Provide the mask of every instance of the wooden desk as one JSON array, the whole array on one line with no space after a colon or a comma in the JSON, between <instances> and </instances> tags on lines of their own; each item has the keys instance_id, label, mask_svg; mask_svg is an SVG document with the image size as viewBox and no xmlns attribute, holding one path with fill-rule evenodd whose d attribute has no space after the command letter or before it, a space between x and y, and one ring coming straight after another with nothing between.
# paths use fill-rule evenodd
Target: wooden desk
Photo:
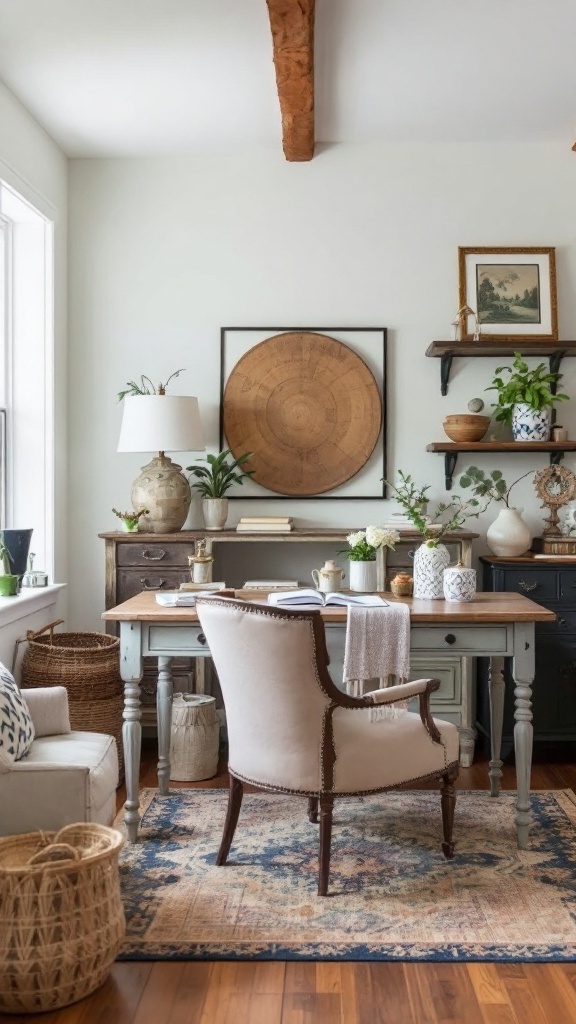
<instances>
[{"instance_id":1,"label":"wooden desk","mask_svg":"<svg viewBox=\"0 0 576 1024\"><path fill-rule=\"evenodd\" d=\"M461 604L438 600L396 599L386 593L387 601L399 600L409 605L411 616L411 652L438 657L441 652L471 657L510 658L515 697L514 728L517 784L516 823L519 848L526 848L531 819L530 802L530 782L533 732L531 702L531 687L535 670L535 622L555 621L555 613L520 595L504 593L479 593L473 602ZM143 672L143 656L153 656L158 659L157 713L158 719L158 781L161 794L168 794L172 693L171 658L185 653L197 657L209 657L210 653L193 607L167 608L157 604L154 593L144 592L105 612L102 619L120 623L120 648L121 672L125 685L123 737L127 794L125 818L129 841L136 842L140 820L138 795L141 736L140 682ZM500 758L504 687L502 672L490 672L489 686L491 710L491 756L489 772L492 797L499 794L502 762ZM346 609L322 609L324 623L345 626ZM265 602L261 591L237 591L236 596Z\"/></svg>"}]
</instances>

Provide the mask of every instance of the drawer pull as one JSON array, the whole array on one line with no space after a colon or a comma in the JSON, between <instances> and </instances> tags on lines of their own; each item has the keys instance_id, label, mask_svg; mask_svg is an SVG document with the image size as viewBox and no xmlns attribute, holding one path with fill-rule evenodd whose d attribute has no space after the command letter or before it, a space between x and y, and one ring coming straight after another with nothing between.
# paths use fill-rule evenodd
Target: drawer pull
<instances>
[{"instance_id":1,"label":"drawer pull","mask_svg":"<svg viewBox=\"0 0 576 1024\"><path fill-rule=\"evenodd\" d=\"M197 640L199 644L204 645L206 644L206 636L201 631L199 634L198 632Z\"/></svg>"},{"instance_id":2,"label":"drawer pull","mask_svg":"<svg viewBox=\"0 0 576 1024\"><path fill-rule=\"evenodd\" d=\"M539 585L538 581L530 584L523 580L518 580L518 588L526 593L534 591Z\"/></svg>"},{"instance_id":3,"label":"drawer pull","mask_svg":"<svg viewBox=\"0 0 576 1024\"><path fill-rule=\"evenodd\" d=\"M560 627L566 626L566 619L562 617L558 617L558 623Z\"/></svg>"},{"instance_id":4,"label":"drawer pull","mask_svg":"<svg viewBox=\"0 0 576 1024\"><path fill-rule=\"evenodd\" d=\"M152 561L157 561L161 560L166 557L166 552L162 549L144 549L142 552L142 557L147 560Z\"/></svg>"},{"instance_id":5,"label":"drawer pull","mask_svg":"<svg viewBox=\"0 0 576 1024\"><path fill-rule=\"evenodd\" d=\"M142 578L140 582L142 583L143 590L157 590L163 588L166 584L167 581L164 579L160 579L156 581L151 581L146 578Z\"/></svg>"},{"instance_id":6,"label":"drawer pull","mask_svg":"<svg viewBox=\"0 0 576 1024\"><path fill-rule=\"evenodd\" d=\"M456 641L456 636L450 633L445 636L445 642L450 645L453 645Z\"/></svg>"}]
</instances>

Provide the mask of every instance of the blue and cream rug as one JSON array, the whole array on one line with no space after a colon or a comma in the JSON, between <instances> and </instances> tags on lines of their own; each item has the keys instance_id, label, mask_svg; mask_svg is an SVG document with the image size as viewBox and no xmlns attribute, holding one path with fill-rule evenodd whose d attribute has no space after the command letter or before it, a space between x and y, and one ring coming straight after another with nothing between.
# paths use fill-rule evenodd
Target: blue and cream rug
<instances>
[{"instance_id":1,"label":"blue and cream rug","mask_svg":"<svg viewBox=\"0 0 576 1024\"><path fill-rule=\"evenodd\" d=\"M517 850L513 792L492 800L487 792L459 792L455 825L456 857L446 862L441 852L440 796L436 791L397 792L336 802L329 898L317 897L317 827L308 822L305 799L257 793L245 796L228 866L214 866L228 797L224 790L178 790L163 798L154 790L144 790L141 800L145 810L138 844L125 846L121 855L121 879L127 919L127 940L119 959L407 960L576 961L576 796L569 790L533 794L534 823L528 851Z\"/></svg>"}]
</instances>

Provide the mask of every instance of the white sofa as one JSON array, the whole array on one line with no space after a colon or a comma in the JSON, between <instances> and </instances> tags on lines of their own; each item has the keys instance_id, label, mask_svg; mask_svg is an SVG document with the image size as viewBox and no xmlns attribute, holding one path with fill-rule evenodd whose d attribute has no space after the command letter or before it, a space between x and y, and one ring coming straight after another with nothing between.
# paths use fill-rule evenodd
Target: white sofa
<instances>
[{"instance_id":1,"label":"white sofa","mask_svg":"<svg viewBox=\"0 0 576 1024\"><path fill-rule=\"evenodd\" d=\"M28 755L8 766L0 762L0 836L19 834L39 829L54 831L69 823L89 821L110 825L114 819L116 807L116 790L119 780L118 757L115 738L99 733L71 731L68 709L68 695L62 686L21 690L21 694L29 709L35 727L35 736Z\"/></svg>"}]
</instances>

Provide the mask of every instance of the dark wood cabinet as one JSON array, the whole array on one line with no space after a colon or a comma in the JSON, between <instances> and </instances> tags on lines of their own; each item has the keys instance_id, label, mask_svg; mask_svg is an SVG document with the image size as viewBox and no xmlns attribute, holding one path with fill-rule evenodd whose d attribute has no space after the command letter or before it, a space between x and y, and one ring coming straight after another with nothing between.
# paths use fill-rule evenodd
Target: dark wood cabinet
<instances>
[{"instance_id":1,"label":"dark wood cabinet","mask_svg":"<svg viewBox=\"0 0 576 1024\"><path fill-rule=\"evenodd\" d=\"M556 622L536 624L536 672L533 687L533 718L535 742L556 743L576 740L576 568L552 557L548 559L483 557L483 589L487 591L506 591L519 593L556 612ZM488 689L486 683L488 665L480 664L478 673L477 724L479 734L487 737L489 733ZM514 696L512 686L507 684L505 694L503 741L504 756L512 749ZM505 666L504 671L508 682L509 667Z\"/></svg>"}]
</instances>

